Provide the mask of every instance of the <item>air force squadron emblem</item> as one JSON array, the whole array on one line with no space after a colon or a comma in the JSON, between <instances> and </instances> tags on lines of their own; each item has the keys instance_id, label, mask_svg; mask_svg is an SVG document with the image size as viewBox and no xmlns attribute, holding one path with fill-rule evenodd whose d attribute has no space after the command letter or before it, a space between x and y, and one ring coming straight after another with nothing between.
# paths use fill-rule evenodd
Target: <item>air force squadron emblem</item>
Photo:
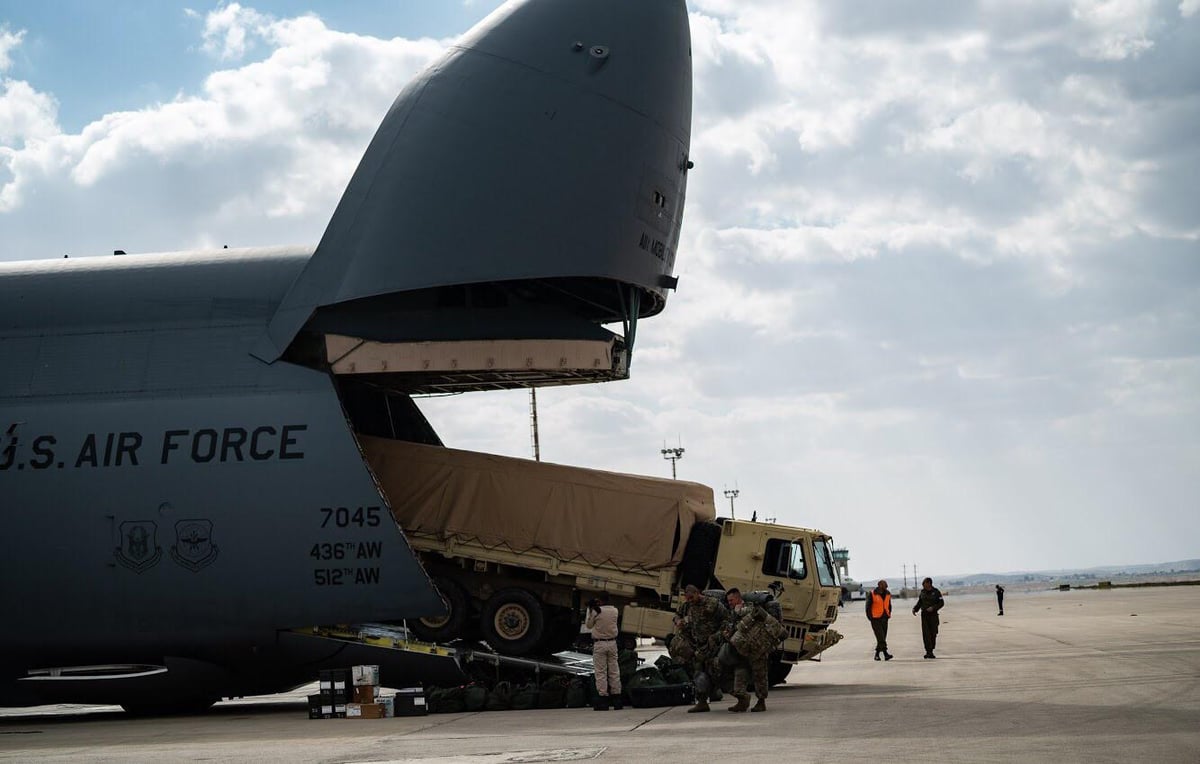
<instances>
[{"instance_id":1,"label":"air force squadron emblem","mask_svg":"<svg viewBox=\"0 0 1200 764\"><path fill-rule=\"evenodd\" d=\"M120 564L139 574L158 563L162 555L162 548L157 544L156 533L156 523L149 521L132 521L120 523L121 545L114 550L114 555Z\"/></svg>"},{"instance_id":2,"label":"air force squadron emblem","mask_svg":"<svg viewBox=\"0 0 1200 764\"><path fill-rule=\"evenodd\" d=\"M171 556L181 566L195 572L209 565L217 558L219 549L212 541L212 521L193 519L176 522L176 543L171 549Z\"/></svg>"}]
</instances>

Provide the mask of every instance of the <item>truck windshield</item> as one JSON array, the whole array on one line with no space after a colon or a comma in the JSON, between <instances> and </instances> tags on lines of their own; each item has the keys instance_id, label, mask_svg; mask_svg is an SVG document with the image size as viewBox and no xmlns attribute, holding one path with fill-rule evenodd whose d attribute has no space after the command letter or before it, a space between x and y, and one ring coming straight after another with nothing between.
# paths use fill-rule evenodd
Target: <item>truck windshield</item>
<instances>
[{"instance_id":1,"label":"truck windshield","mask_svg":"<svg viewBox=\"0 0 1200 764\"><path fill-rule=\"evenodd\" d=\"M816 559L815 565L817 570L819 581L822 586L837 586L833 562L833 558L829 540L820 540L814 539L814 552Z\"/></svg>"}]
</instances>

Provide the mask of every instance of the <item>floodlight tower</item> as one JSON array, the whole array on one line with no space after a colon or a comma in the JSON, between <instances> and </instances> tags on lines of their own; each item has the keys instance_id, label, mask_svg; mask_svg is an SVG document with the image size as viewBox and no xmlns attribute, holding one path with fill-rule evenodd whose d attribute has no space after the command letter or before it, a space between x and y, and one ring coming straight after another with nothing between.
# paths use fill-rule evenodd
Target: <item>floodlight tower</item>
<instances>
[{"instance_id":1,"label":"floodlight tower","mask_svg":"<svg viewBox=\"0 0 1200 764\"><path fill-rule=\"evenodd\" d=\"M739 489L724 489L724 496L728 498L730 502L730 515L731 519L736 519L734 512L734 501L740 493Z\"/></svg>"},{"instance_id":2,"label":"floodlight tower","mask_svg":"<svg viewBox=\"0 0 1200 764\"><path fill-rule=\"evenodd\" d=\"M671 461L672 469L672 479L677 479L676 470L676 462L683 457L685 450L682 446L678 446L673 448L664 447L661 451L664 459Z\"/></svg>"}]
</instances>

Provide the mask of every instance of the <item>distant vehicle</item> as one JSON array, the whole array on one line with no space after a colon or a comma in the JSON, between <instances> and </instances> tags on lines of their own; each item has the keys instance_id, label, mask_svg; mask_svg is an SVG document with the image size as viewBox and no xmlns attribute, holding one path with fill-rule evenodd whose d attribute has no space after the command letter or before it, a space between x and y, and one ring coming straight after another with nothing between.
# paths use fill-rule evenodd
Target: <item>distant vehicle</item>
<instances>
[{"instance_id":1,"label":"distant vehicle","mask_svg":"<svg viewBox=\"0 0 1200 764\"><path fill-rule=\"evenodd\" d=\"M841 588L842 592L841 597L842 602L846 602L854 600L866 599L866 590L862 584L848 577L841 580Z\"/></svg>"},{"instance_id":2,"label":"distant vehicle","mask_svg":"<svg viewBox=\"0 0 1200 764\"><path fill-rule=\"evenodd\" d=\"M638 321L664 309L673 278L690 158L692 68L687 9L683 0L532 0L506 3L407 85L387 112L317 246L154 254L0 263L0 508L7 522L0 564L0 609L9 621L0 638L0 704L117 703L135 711L202 709L221 697L277 692L312 680L319 668L350 659L344 645L297 633L305 627L399 621L443 613L442 599L407 542L362 454L359 435L441 443L409 396L626 379ZM381 666L385 685L413 678L408 662Z\"/></svg>"},{"instance_id":3,"label":"distant vehicle","mask_svg":"<svg viewBox=\"0 0 1200 764\"><path fill-rule=\"evenodd\" d=\"M621 474L361 436L365 454L411 544L446 600L448 615L424 618L408 624L419 637L435 642L483 637L497 651L514 656L556 652L570 647L578 635L582 602L603 591L622 609L622 631L626 635L663 638L673 633L673 615L682 588L691 583L702 589L738 587L744 592L775 590L787 636L773 662L772 676L782 679L793 664L828 649L842 637L829 627L837 618L839 592L828 535L809 529L726 519L717 520L712 488L685 481Z\"/></svg>"}]
</instances>

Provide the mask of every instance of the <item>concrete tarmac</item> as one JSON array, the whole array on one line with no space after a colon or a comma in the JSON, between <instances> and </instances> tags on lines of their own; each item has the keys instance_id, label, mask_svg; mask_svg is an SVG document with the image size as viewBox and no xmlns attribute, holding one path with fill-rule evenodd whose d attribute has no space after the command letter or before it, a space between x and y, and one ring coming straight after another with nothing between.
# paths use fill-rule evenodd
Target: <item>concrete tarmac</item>
<instances>
[{"instance_id":1,"label":"concrete tarmac","mask_svg":"<svg viewBox=\"0 0 1200 764\"><path fill-rule=\"evenodd\" d=\"M0 760L63 762L255 761L264 762L434 762L438 764L595 760L601 762L928 762L1200 762L1200 586L1161 588L1007 594L1005 617L997 616L993 597L947 596L936 660L923 660L919 621L909 613L913 601L896 600L889 642L895 661L872 662L873 639L860 602L848 603L835 627L847 637L821 660L796 666L786 684L771 691L766 714L730 714L721 702L708 714L687 714L684 707L597 712L587 709L468 713L379 720L308 720L303 693L223 703L206 716L134 720L111 708L67 707L4 710L0 716Z\"/></svg>"}]
</instances>

